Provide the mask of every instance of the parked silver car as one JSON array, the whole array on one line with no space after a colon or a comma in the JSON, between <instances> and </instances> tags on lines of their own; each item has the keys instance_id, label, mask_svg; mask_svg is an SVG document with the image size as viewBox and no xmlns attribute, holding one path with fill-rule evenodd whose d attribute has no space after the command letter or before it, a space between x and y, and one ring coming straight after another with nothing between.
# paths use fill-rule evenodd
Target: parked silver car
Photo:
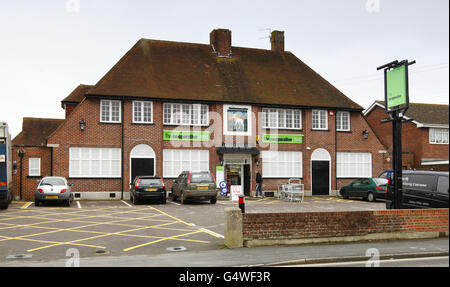
<instances>
[{"instance_id":1,"label":"parked silver car","mask_svg":"<svg viewBox=\"0 0 450 287\"><path fill-rule=\"evenodd\" d=\"M59 177L51 176L49 177L44 177L39 183L35 192L35 206L39 206L41 202L46 201L54 201L61 202L65 204L65 206L69 206L73 200L73 195L71 192L71 188L73 185L68 183L65 177Z\"/></svg>"}]
</instances>

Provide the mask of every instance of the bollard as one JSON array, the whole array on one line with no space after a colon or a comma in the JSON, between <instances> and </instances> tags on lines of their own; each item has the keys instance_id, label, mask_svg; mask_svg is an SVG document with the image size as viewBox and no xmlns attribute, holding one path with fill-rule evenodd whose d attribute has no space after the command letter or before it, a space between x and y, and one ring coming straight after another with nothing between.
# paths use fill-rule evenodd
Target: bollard
<instances>
[{"instance_id":1,"label":"bollard","mask_svg":"<svg viewBox=\"0 0 450 287\"><path fill-rule=\"evenodd\" d=\"M239 208L240 208L242 213L245 213L245 208L244 195L240 194L242 195L239 195Z\"/></svg>"}]
</instances>

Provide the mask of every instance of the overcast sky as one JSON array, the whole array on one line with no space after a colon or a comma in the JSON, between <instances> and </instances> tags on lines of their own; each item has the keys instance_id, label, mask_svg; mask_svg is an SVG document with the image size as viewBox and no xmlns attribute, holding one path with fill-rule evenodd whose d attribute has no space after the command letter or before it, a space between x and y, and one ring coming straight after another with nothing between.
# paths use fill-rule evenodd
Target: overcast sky
<instances>
[{"instance_id":1,"label":"overcast sky","mask_svg":"<svg viewBox=\"0 0 450 287\"><path fill-rule=\"evenodd\" d=\"M269 30L285 30L285 47L357 103L366 108L375 100L383 100L383 80L381 71L376 71L376 67L391 61L407 59L418 61L410 69L410 98L412 102L437 103L448 104L449 88L449 0L416 1L408 0L324 0L304 1L292 0L254 1L242 0L172 1L66 0L14 1L0 0L0 121L7 121L14 137L22 129L22 117L64 118L64 111L59 103L79 84L94 84L141 38L209 44L209 32L216 28L227 28L232 30L232 46L270 49Z\"/></svg>"}]
</instances>

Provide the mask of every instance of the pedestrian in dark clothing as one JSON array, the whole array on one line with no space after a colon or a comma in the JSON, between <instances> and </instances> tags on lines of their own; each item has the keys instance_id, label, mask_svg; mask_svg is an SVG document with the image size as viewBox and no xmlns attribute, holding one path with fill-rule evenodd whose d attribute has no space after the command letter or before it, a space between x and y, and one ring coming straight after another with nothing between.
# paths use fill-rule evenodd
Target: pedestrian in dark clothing
<instances>
[{"instance_id":1,"label":"pedestrian in dark clothing","mask_svg":"<svg viewBox=\"0 0 450 287\"><path fill-rule=\"evenodd\" d=\"M258 171L256 175L256 184L257 182L256 191L256 197L263 197L262 190L262 186L263 180L261 175L259 171Z\"/></svg>"}]
</instances>

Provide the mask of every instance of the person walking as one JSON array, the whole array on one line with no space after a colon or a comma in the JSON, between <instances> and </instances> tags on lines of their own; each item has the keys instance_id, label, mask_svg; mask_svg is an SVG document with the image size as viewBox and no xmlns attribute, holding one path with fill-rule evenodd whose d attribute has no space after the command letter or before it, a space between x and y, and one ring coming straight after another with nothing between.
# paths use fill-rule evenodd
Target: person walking
<instances>
[{"instance_id":1,"label":"person walking","mask_svg":"<svg viewBox=\"0 0 450 287\"><path fill-rule=\"evenodd\" d=\"M256 184L257 182L256 191L256 197L263 197L262 189L262 185L263 181L262 177L259 171L257 171L256 178Z\"/></svg>"}]
</instances>

